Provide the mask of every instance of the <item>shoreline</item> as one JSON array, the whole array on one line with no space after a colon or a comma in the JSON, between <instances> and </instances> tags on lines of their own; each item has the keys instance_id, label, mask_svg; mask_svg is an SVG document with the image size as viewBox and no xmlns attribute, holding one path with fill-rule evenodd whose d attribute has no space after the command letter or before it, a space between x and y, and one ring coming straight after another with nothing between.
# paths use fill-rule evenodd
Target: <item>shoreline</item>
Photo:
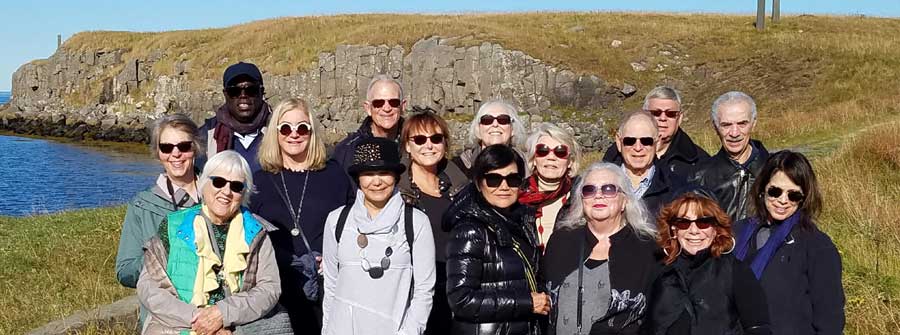
<instances>
[{"instance_id":1,"label":"shoreline","mask_svg":"<svg viewBox=\"0 0 900 335\"><path fill-rule=\"evenodd\" d=\"M66 144L88 147L93 149L108 150L131 154L147 154L148 150L146 143L130 142L122 142L105 140L83 139L78 139L66 137L19 133L12 130L6 129L0 126L0 136L6 136L45 140Z\"/></svg>"}]
</instances>

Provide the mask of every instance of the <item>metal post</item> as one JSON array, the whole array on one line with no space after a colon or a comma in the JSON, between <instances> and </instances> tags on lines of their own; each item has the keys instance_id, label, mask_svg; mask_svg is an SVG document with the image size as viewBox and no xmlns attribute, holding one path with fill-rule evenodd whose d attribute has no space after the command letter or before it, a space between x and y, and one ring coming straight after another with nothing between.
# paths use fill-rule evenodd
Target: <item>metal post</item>
<instances>
[{"instance_id":1,"label":"metal post","mask_svg":"<svg viewBox=\"0 0 900 335\"><path fill-rule=\"evenodd\" d=\"M758 31L764 31L765 9L766 1L764 0L758 0L757 10L756 23L755 25Z\"/></svg>"},{"instance_id":2,"label":"metal post","mask_svg":"<svg viewBox=\"0 0 900 335\"><path fill-rule=\"evenodd\" d=\"M61 34L58 34L57 37L57 48L61 47L62 41Z\"/></svg>"},{"instance_id":3,"label":"metal post","mask_svg":"<svg viewBox=\"0 0 900 335\"><path fill-rule=\"evenodd\" d=\"M773 4L772 19L773 23L778 23L780 20L780 0L773 0Z\"/></svg>"}]
</instances>

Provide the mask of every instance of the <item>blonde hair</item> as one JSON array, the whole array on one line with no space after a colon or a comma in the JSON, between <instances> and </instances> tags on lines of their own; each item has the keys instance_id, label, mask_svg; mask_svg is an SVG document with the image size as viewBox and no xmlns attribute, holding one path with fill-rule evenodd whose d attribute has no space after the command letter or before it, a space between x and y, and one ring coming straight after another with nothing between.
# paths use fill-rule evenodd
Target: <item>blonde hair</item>
<instances>
[{"instance_id":1,"label":"blonde hair","mask_svg":"<svg viewBox=\"0 0 900 335\"><path fill-rule=\"evenodd\" d=\"M283 115L289 111L298 110L306 114L309 120L311 127L309 143L307 147L307 154L308 170L320 170L325 168L327 157L326 149L324 143L317 135L319 128L318 122L313 112L309 107L307 102L301 98L291 98L279 103L274 109L266 128L259 150L258 159L262 169L271 173L278 173L284 169L281 149L278 141L279 133L278 125Z\"/></svg>"},{"instance_id":2,"label":"blonde hair","mask_svg":"<svg viewBox=\"0 0 900 335\"><path fill-rule=\"evenodd\" d=\"M527 160L527 164L529 168L535 171L534 162L536 150L536 146L542 137L546 136L554 139L569 147L569 154L568 158L569 166L568 176L573 177L577 175L582 154L580 146L572 134L565 130L551 123L544 122L540 124L528 138L526 143L528 147Z\"/></svg>"}]
</instances>

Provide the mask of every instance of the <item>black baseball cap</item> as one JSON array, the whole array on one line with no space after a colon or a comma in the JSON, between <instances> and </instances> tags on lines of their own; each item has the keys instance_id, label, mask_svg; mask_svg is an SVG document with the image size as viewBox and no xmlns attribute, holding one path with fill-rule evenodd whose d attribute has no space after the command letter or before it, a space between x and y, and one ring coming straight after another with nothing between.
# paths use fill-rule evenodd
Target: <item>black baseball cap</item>
<instances>
[{"instance_id":1,"label":"black baseball cap","mask_svg":"<svg viewBox=\"0 0 900 335\"><path fill-rule=\"evenodd\" d=\"M259 85L263 85L263 81L261 73L257 66L251 63L239 62L228 67L223 74L223 87L227 87L235 78L242 76L246 76L257 82Z\"/></svg>"}]
</instances>

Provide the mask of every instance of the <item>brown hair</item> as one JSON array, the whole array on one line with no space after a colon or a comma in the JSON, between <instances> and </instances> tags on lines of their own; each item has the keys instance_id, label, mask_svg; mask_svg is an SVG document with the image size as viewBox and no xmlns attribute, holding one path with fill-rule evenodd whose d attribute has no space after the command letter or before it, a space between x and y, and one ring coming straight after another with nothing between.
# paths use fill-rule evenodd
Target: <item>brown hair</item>
<instances>
[{"instance_id":1,"label":"brown hair","mask_svg":"<svg viewBox=\"0 0 900 335\"><path fill-rule=\"evenodd\" d=\"M670 225L670 221L676 218L692 206L696 209L698 217L715 217L717 222L715 226L716 236L709 248L713 257L718 257L734 249L734 241L731 227L732 223L729 215L723 211L716 201L704 196L691 192L680 196L663 208L657 220L659 236L657 242L666 254L664 261L666 265L672 264L681 252L681 246L674 235L675 227Z\"/></svg>"},{"instance_id":2,"label":"brown hair","mask_svg":"<svg viewBox=\"0 0 900 335\"><path fill-rule=\"evenodd\" d=\"M409 117L404 120L401 132L401 147L405 147L405 143L409 141L409 137L416 131L423 131L436 130L444 135L445 160L449 158L451 143L449 128L445 120L430 109L420 109L414 106L413 113Z\"/></svg>"}]
</instances>

